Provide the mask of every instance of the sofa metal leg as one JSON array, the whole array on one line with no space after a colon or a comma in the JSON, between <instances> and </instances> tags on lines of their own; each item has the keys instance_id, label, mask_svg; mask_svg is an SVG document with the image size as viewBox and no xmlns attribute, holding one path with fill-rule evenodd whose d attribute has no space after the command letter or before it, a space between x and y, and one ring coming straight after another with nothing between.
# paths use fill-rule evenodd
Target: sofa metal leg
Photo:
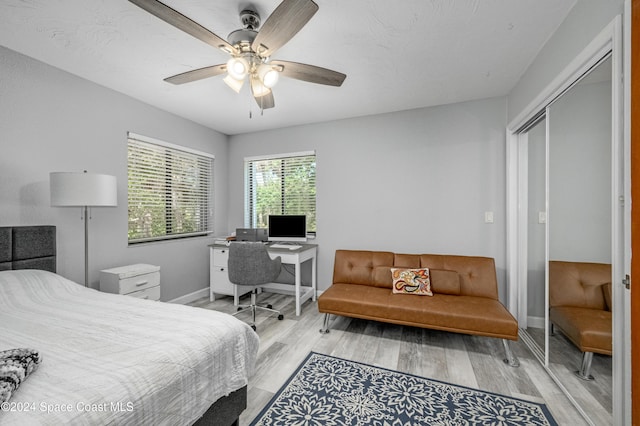
<instances>
[{"instance_id":1,"label":"sofa metal leg","mask_svg":"<svg viewBox=\"0 0 640 426\"><path fill-rule=\"evenodd\" d=\"M506 339L502 339L502 341L505 351L506 358L503 361L508 364L512 367L519 367L520 363L518 359L512 351L510 346L510 342Z\"/></svg>"},{"instance_id":2,"label":"sofa metal leg","mask_svg":"<svg viewBox=\"0 0 640 426\"><path fill-rule=\"evenodd\" d=\"M554 336L556 334L555 331L555 327L553 323L551 322L549 322L549 334L550 336Z\"/></svg>"},{"instance_id":3,"label":"sofa metal leg","mask_svg":"<svg viewBox=\"0 0 640 426\"><path fill-rule=\"evenodd\" d=\"M329 313L325 313L325 316L323 322L323 327L318 331L323 334L329 333L329 323L330 315Z\"/></svg>"},{"instance_id":4,"label":"sofa metal leg","mask_svg":"<svg viewBox=\"0 0 640 426\"><path fill-rule=\"evenodd\" d=\"M583 355L581 367L579 371L576 371L576 375L580 378L584 380L589 381L594 380L594 378L590 373L591 366L593 358L593 352L584 352Z\"/></svg>"}]
</instances>

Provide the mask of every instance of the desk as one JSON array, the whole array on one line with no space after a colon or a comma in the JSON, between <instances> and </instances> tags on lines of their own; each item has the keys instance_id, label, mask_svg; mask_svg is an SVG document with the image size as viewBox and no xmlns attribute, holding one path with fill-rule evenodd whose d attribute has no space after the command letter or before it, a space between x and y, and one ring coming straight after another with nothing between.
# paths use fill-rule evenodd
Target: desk
<instances>
[{"instance_id":1,"label":"desk","mask_svg":"<svg viewBox=\"0 0 640 426\"><path fill-rule=\"evenodd\" d=\"M317 244L298 244L300 248L294 250L268 247L269 255L273 258L280 256L282 264L291 264L295 266L295 281L293 291L291 284L279 283L271 283L260 286L263 288L294 295L296 303L296 316L300 315L302 304L310 298L316 301L317 277ZM234 296L234 304L238 305L238 287L229 282L227 269L228 247L225 243L215 243L210 245L210 300L215 300L215 294L224 294ZM310 287L301 285L301 264L310 259L312 263L312 282Z\"/></svg>"}]
</instances>

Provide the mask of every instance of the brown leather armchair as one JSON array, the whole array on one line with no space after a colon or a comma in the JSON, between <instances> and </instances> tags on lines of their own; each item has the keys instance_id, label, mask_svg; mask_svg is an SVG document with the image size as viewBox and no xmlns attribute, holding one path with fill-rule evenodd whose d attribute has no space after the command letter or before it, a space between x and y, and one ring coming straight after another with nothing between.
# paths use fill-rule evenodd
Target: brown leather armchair
<instances>
[{"instance_id":1,"label":"brown leather armchair","mask_svg":"<svg viewBox=\"0 0 640 426\"><path fill-rule=\"evenodd\" d=\"M558 261L549 261L549 303L550 307L549 316L552 329L556 327L583 352L582 366L576 374L581 378L587 380L594 379L590 374L593 353L612 355L611 268L611 264Z\"/></svg>"}]
</instances>

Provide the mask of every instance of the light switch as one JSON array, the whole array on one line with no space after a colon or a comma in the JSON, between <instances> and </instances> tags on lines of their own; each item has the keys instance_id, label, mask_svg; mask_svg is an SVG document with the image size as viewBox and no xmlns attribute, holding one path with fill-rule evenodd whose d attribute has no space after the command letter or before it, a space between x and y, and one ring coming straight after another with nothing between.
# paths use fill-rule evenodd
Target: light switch
<instances>
[{"instance_id":1,"label":"light switch","mask_svg":"<svg viewBox=\"0 0 640 426\"><path fill-rule=\"evenodd\" d=\"M494 223L494 213L490 211L486 212L485 213L485 223Z\"/></svg>"},{"instance_id":2,"label":"light switch","mask_svg":"<svg viewBox=\"0 0 640 426\"><path fill-rule=\"evenodd\" d=\"M545 224L546 222L546 212L543 211L538 213L538 223L541 224Z\"/></svg>"}]
</instances>

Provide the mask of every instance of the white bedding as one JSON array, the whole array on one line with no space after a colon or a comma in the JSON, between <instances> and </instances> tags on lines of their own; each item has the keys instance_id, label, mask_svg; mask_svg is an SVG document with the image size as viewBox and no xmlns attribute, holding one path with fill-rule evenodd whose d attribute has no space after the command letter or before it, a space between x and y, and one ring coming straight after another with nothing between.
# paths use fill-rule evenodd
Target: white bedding
<instances>
[{"instance_id":1,"label":"white bedding","mask_svg":"<svg viewBox=\"0 0 640 426\"><path fill-rule=\"evenodd\" d=\"M41 365L19 388L9 402L11 411L0 410L0 425L59 424L178 425L193 423L219 398L245 385L254 371L259 341L252 329L232 316L214 311L105 293L83 287L58 275L42 270L0 271L0 350L22 347L37 349L43 357Z\"/></svg>"}]
</instances>

